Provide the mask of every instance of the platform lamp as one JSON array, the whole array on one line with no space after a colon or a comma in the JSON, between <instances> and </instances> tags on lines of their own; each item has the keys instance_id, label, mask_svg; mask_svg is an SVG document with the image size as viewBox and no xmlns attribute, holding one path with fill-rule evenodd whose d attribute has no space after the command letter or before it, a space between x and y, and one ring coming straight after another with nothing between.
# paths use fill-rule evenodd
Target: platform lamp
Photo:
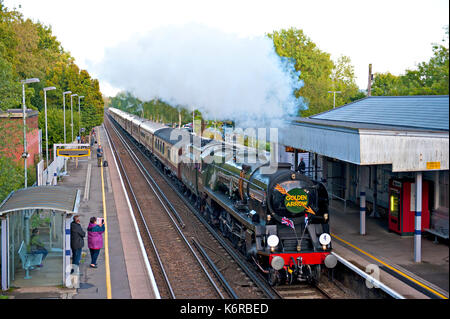
<instances>
[{"instance_id":1,"label":"platform lamp","mask_svg":"<svg viewBox=\"0 0 450 319\"><path fill-rule=\"evenodd\" d=\"M78 96L79 99L78 100L79 104L78 102L79 106L79 135L81 139L81 116L80 105L80 101L83 97L84 99L84 96Z\"/></svg>"},{"instance_id":2,"label":"platform lamp","mask_svg":"<svg viewBox=\"0 0 450 319\"><path fill-rule=\"evenodd\" d=\"M66 129L65 112L65 96L66 94L70 94L73 92L69 91L65 91L67 92L63 92L63 106L64 114L63 112L64 128L64 144L66 144Z\"/></svg>"},{"instance_id":3,"label":"platform lamp","mask_svg":"<svg viewBox=\"0 0 450 319\"><path fill-rule=\"evenodd\" d=\"M343 92L339 91L328 91L328 93L333 93L333 108L335 108L335 101L336 93L340 94Z\"/></svg>"},{"instance_id":4,"label":"platform lamp","mask_svg":"<svg viewBox=\"0 0 450 319\"><path fill-rule=\"evenodd\" d=\"M70 94L73 92L69 91L65 91L67 92L63 92L63 112L64 130L64 144L66 144L66 128L65 111L65 96L66 94ZM67 172L67 162L68 161L64 160L64 171Z\"/></svg>"},{"instance_id":5,"label":"platform lamp","mask_svg":"<svg viewBox=\"0 0 450 319\"><path fill-rule=\"evenodd\" d=\"M24 129L23 127L24 139L24 153L22 154L22 158L24 158L24 175L25 181L24 180L25 187L23 188L27 188L27 159L29 155L27 151L26 129L26 113L25 92L25 84L36 83L41 81L37 78L29 78L31 79L26 79L21 81L22 85L23 101L23 123Z\"/></svg>"},{"instance_id":6,"label":"platform lamp","mask_svg":"<svg viewBox=\"0 0 450 319\"><path fill-rule=\"evenodd\" d=\"M75 96L79 96L76 94L72 94L71 97L71 129L72 135L71 144L74 141L73 136L73 97Z\"/></svg>"},{"instance_id":7,"label":"platform lamp","mask_svg":"<svg viewBox=\"0 0 450 319\"><path fill-rule=\"evenodd\" d=\"M43 89L44 93L44 98L45 116L45 125L46 143L46 158L47 170L48 168L48 146L48 133L47 114L47 101L46 92L51 90L55 90L57 88L55 87L47 87Z\"/></svg>"}]
</instances>

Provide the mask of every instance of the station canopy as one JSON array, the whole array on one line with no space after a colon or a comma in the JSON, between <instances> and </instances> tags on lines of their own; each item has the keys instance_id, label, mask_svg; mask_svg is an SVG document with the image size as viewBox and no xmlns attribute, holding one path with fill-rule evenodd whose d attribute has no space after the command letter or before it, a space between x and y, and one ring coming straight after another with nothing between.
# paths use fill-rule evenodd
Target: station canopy
<instances>
[{"instance_id":1,"label":"station canopy","mask_svg":"<svg viewBox=\"0 0 450 319\"><path fill-rule=\"evenodd\" d=\"M79 205L79 190L60 186L38 186L36 187L31 187L17 190L11 193L0 206L0 216L6 213L14 211L39 209L63 211L67 213L77 213Z\"/></svg>"},{"instance_id":2,"label":"station canopy","mask_svg":"<svg viewBox=\"0 0 450 319\"><path fill-rule=\"evenodd\" d=\"M449 169L449 95L444 96L422 96L368 97L328 111L305 118L293 118L279 133L281 145L303 150L342 161L359 165L392 165L392 172L406 172Z\"/></svg>"}]
</instances>

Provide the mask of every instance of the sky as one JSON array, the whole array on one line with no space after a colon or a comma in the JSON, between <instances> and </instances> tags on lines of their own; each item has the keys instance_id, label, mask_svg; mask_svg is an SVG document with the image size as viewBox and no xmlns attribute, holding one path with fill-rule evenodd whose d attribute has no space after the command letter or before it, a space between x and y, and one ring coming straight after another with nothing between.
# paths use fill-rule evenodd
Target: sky
<instances>
[{"instance_id":1,"label":"sky","mask_svg":"<svg viewBox=\"0 0 450 319\"><path fill-rule=\"evenodd\" d=\"M441 42L444 36L444 28L449 22L449 0L380 0L376 1L356 0L323 0L319 1L287 0L266 1L238 0L217 1L211 0L171 0L158 1L120 0L79 0L75 1L59 0L5 0L4 3L9 9L16 8L26 17L50 26L65 50L70 52L78 66L87 70L95 78L99 79L102 93L111 97L124 88L111 85L103 74L91 66L104 62L106 50L137 36L142 36L158 28L170 26L179 26L194 23L235 35L241 38L254 38L274 31L292 27L303 29L305 33L322 50L331 54L332 59L336 60L341 55L349 56L354 66L357 84L362 89L366 89L369 63L373 64L373 73L388 72L398 75L424 61L428 61L432 54L432 44Z\"/></svg>"}]
</instances>

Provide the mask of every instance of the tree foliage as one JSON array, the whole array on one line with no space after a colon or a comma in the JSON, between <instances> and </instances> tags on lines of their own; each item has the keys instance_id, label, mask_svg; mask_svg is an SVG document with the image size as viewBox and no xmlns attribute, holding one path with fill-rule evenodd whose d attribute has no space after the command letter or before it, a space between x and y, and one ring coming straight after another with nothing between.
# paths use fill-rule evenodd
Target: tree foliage
<instances>
[{"instance_id":1,"label":"tree foliage","mask_svg":"<svg viewBox=\"0 0 450 319\"><path fill-rule=\"evenodd\" d=\"M336 94L336 106L344 104L361 97L361 95L355 81L354 69L352 65L349 57L343 56L339 58L336 62L332 61L330 54L320 50L314 42L304 34L303 30L291 28L287 30L283 29L267 35L273 40L276 51L279 56L291 58L295 61L295 69L300 72L300 79L304 81L304 86L295 93L297 97L301 96L308 102L308 109L301 111L301 116L309 116L333 108L333 95L327 91L341 91L342 94Z\"/></svg>"},{"instance_id":2,"label":"tree foliage","mask_svg":"<svg viewBox=\"0 0 450 319\"><path fill-rule=\"evenodd\" d=\"M192 112L180 107L174 107L160 100L156 99L149 101L142 101L129 92L119 92L115 97L109 98L108 106L110 106L151 120L156 122L168 124L178 124L179 120L179 112L181 115L181 119L182 125L192 122ZM195 117L201 120L201 113L197 110L195 110Z\"/></svg>"},{"instance_id":3,"label":"tree foliage","mask_svg":"<svg viewBox=\"0 0 450 319\"><path fill-rule=\"evenodd\" d=\"M25 85L26 107L39 111L39 128L43 130L43 146L46 142L45 137L44 99L43 87L55 86L56 90L47 92L49 146L63 142L63 103L62 99L64 91L71 91L79 96L84 96L80 103L81 113L81 127L85 127L87 133L95 126L100 125L103 121L103 113L104 103L99 87L99 81L92 78L86 70L80 70L69 53L64 50L61 44L52 33L51 27L25 18L20 12L6 8L2 0L0 0L0 111L15 108L22 108L22 86L20 81L29 78L39 78L41 82ZM24 181L17 183L11 182L20 180L13 176L4 176L3 172L8 171L17 166L4 152L9 142L18 140L11 134L2 134L2 139L9 139L11 141L3 140L0 144L0 155L2 159L0 167L1 174L0 187L0 196L14 189L18 185L22 185ZM66 95L66 132L69 142L71 137L70 116L70 95ZM78 97L73 97L73 112L74 136L78 131Z\"/></svg>"}]
</instances>

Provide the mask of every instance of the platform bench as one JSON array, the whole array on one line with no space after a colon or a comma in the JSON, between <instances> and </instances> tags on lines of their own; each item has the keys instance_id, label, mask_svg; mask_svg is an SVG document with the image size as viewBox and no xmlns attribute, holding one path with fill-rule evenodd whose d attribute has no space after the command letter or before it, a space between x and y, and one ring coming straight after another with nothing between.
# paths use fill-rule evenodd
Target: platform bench
<instances>
[{"instance_id":1,"label":"platform bench","mask_svg":"<svg viewBox=\"0 0 450 319\"><path fill-rule=\"evenodd\" d=\"M41 253L37 254L27 253L26 247L24 242L23 240L18 251L19 256L21 260L23 269L27 272L26 273L24 279L29 279L33 278L29 275L29 270L34 269L33 267L41 264L42 262L43 254Z\"/></svg>"},{"instance_id":2,"label":"platform bench","mask_svg":"<svg viewBox=\"0 0 450 319\"><path fill-rule=\"evenodd\" d=\"M435 236L435 238L434 243L438 243L437 238L438 237L440 237L444 239L449 239L449 234L447 233L439 232L435 230L431 229L423 229L427 232Z\"/></svg>"}]
</instances>

